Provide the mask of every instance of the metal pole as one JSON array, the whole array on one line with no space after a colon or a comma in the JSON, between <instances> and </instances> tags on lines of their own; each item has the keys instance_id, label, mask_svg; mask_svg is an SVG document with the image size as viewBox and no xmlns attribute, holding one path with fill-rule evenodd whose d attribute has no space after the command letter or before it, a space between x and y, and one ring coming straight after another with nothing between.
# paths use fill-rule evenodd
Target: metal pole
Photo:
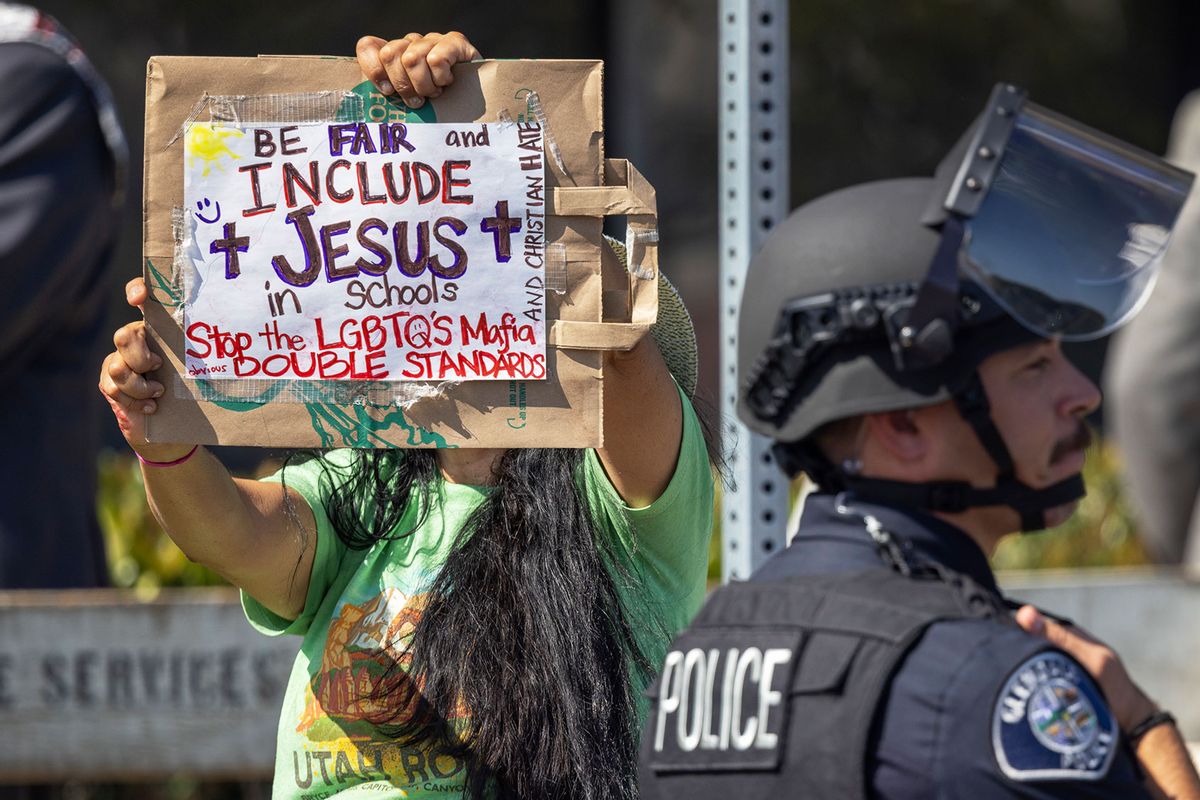
<instances>
[{"instance_id":1,"label":"metal pole","mask_svg":"<svg viewBox=\"0 0 1200 800\"><path fill-rule=\"evenodd\" d=\"M784 546L789 484L774 462L767 438L751 433L736 419L738 311L747 264L772 228L788 213L788 20L786 0L720 0L720 273L722 438L734 485L724 492L722 516L722 580L745 579L764 560Z\"/></svg>"}]
</instances>

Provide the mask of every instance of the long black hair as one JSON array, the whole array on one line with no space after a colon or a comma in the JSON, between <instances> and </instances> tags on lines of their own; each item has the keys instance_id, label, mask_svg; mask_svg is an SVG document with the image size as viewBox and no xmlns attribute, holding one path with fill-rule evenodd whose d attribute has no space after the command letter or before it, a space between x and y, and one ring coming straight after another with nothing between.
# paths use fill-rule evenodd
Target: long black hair
<instances>
[{"instance_id":1,"label":"long black hair","mask_svg":"<svg viewBox=\"0 0 1200 800\"><path fill-rule=\"evenodd\" d=\"M495 486L468 518L426 593L424 607L402 641L385 642L386 673L374 683L371 707L386 711L370 721L384 735L401 743L428 743L465 763L467 798L636 798L637 691L657 669L640 643L669 637L665 626L637 634L629 621L629 604L646 602L637 569L618 539L598 528L581 486L582 449L510 449L500 456L494 468ZM366 549L382 540L408 537L423 524L441 480L436 451L426 450L357 451L348 480L337 481L326 510L338 536L349 548ZM711 462L719 465L708 421L701 417ZM420 510L401 525L413 501ZM641 618L656 617L652 607Z\"/></svg>"},{"instance_id":2,"label":"long black hair","mask_svg":"<svg viewBox=\"0 0 1200 800\"><path fill-rule=\"evenodd\" d=\"M370 721L385 735L400 742L436 743L439 750L465 762L467 796L509 798L631 798L636 796L636 687L645 684L654 669L633 631L622 596L635 596L639 582L628 557L612 537L598 530L578 484L583 450L512 449L498 458L495 486L463 526L425 596L425 604L407 641L385 643L386 674L374 683L371 707L388 711ZM435 450L357 451L351 477L333 491L326 510L338 535L350 548L365 549L381 540L409 536L424 522L440 477ZM420 510L409 526L397 527L414 499Z\"/></svg>"}]
</instances>

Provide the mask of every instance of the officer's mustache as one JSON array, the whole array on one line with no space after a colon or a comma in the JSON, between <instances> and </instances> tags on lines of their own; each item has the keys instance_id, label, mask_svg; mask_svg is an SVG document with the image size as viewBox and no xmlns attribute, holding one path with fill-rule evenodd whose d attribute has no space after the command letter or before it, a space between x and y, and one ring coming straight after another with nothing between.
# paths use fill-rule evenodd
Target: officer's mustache
<instances>
[{"instance_id":1,"label":"officer's mustache","mask_svg":"<svg viewBox=\"0 0 1200 800\"><path fill-rule=\"evenodd\" d=\"M1055 465L1065 458L1077 451L1086 449L1092 444L1093 436L1090 429L1084 422L1080 421L1076 430L1073 434L1057 443L1052 451L1050 461L1051 465Z\"/></svg>"}]
</instances>

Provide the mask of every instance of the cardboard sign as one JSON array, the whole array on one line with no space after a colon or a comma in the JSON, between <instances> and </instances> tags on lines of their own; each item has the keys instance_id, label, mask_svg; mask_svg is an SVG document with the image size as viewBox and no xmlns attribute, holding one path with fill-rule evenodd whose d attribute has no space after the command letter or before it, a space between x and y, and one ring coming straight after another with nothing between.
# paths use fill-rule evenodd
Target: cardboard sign
<instances>
[{"instance_id":1,"label":"cardboard sign","mask_svg":"<svg viewBox=\"0 0 1200 800\"><path fill-rule=\"evenodd\" d=\"M189 261L184 318L187 375L244 379L407 381L414 380L545 380L545 186L542 131L536 120L523 123L480 125L343 122L245 127L193 122L184 136L184 190Z\"/></svg>"},{"instance_id":2,"label":"cardboard sign","mask_svg":"<svg viewBox=\"0 0 1200 800\"><path fill-rule=\"evenodd\" d=\"M604 349L629 349L647 330L657 314L657 239L654 191L629 164L604 158L599 61L479 61L455 66L455 84L417 111L379 94L351 59L319 57L198 58L157 56L148 62L144 173L144 275L152 296L144 311L152 345L165 362L155 376L167 389L147 427L150 441L297 447L601 447ZM602 222L610 214L625 215L630 228L631 272L603 252ZM538 192L523 165L535 134L540 136L544 191ZM503 261L503 229L509 233L509 261ZM483 167L485 151L499 163Z\"/></svg>"}]
</instances>

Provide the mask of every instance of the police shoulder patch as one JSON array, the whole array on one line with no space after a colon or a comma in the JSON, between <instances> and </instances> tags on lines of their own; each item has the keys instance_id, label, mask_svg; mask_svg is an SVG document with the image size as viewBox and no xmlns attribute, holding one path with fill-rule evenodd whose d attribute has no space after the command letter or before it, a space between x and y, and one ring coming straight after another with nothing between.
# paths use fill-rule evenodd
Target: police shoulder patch
<instances>
[{"instance_id":1,"label":"police shoulder patch","mask_svg":"<svg viewBox=\"0 0 1200 800\"><path fill-rule=\"evenodd\" d=\"M1095 683L1079 664L1065 654L1057 651L1043 651L1024 661L1011 672L997 698L992 717L992 737L995 758L1003 773L1013 780L1028 781L1052 779L1097 780L1107 775L1117 747L1118 733L1116 723Z\"/></svg>"}]
</instances>

